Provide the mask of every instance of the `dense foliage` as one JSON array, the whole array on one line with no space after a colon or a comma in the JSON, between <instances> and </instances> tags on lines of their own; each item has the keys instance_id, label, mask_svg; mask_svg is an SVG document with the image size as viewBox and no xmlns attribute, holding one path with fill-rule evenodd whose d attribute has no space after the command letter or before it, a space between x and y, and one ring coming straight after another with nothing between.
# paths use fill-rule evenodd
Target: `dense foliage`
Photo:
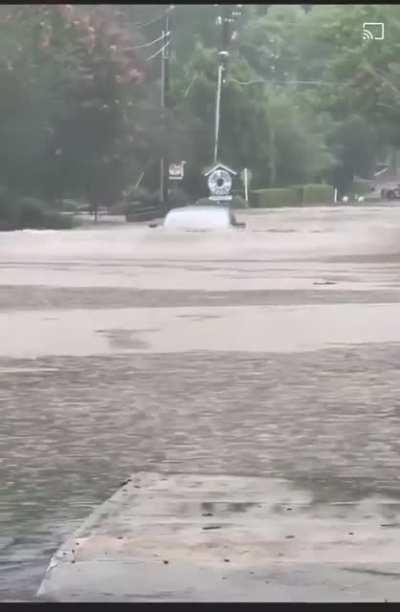
<instances>
[{"instance_id":1,"label":"dense foliage","mask_svg":"<svg viewBox=\"0 0 400 612\"><path fill-rule=\"evenodd\" d=\"M176 5L172 11L167 5L1 5L0 10L0 186L10 202L24 197L38 198L55 211L63 198L81 199L94 205L115 205L140 186L154 195L158 187L161 154L172 160L186 160L184 190L195 198L205 194L202 170L212 162L217 62L217 53L221 46L221 27L216 20L221 11L234 9L213 5ZM400 6L378 5L315 5L308 11L301 5L242 6L242 15L232 23L228 44L230 54L222 98L220 160L237 169L250 168L253 176L252 188L281 188L298 184L329 182L343 192L349 189L355 175L366 176L400 146ZM168 108L162 113L160 107L160 37L168 13L171 35ZM385 22L385 41L363 40L362 23ZM9 215L10 204L0 206L0 218Z\"/></svg>"}]
</instances>

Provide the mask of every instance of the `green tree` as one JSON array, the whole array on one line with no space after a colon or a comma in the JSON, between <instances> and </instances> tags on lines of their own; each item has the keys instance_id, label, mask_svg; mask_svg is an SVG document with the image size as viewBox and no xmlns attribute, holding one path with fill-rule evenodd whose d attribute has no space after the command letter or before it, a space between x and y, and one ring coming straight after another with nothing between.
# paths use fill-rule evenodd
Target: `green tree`
<instances>
[{"instance_id":1,"label":"green tree","mask_svg":"<svg viewBox=\"0 0 400 612\"><path fill-rule=\"evenodd\" d=\"M297 37L302 65L300 73L302 79L313 79L321 82L317 90L303 92L303 99L317 112L324 111L330 115L333 123L327 132L327 140L337 161L332 177L341 192L349 191L355 173L365 176L371 173L376 163L382 156L388 144L400 145L398 128L400 91L400 70L396 74L399 50L400 18L399 7L384 5L364 5L338 6L316 6L302 23ZM384 22L386 27L386 41L362 39L362 26L363 22Z\"/></svg>"},{"instance_id":2,"label":"green tree","mask_svg":"<svg viewBox=\"0 0 400 612\"><path fill-rule=\"evenodd\" d=\"M144 78L139 64L131 53L126 38L118 27L111 28L113 14L100 7L66 12L66 7L40 5L21 8L11 7L0 26L7 34L1 38L2 59L0 69L0 77L4 94L0 110L0 158L2 162L2 179L10 188L52 199L71 193L81 193L93 201L115 197L119 189L118 178L121 174L119 148L126 125L123 107Z\"/></svg>"}]
</instances>

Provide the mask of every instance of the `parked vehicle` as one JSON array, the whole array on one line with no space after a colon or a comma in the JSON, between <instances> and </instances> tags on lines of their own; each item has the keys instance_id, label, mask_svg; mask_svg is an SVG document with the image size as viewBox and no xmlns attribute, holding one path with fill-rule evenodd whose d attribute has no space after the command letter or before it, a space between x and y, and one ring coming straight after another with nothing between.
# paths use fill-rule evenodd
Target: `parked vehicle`
<instances>
[{"instance_id":1,"label":"parked vehicle","mask_svg":"<svg viewBox=\"0 0 400 612\"><path fill-rule=\"evenodd\" d=\"M399 185L382 188L380 194L381 194L381 198L384 199L391 200L400 199L400 184L397 184Z\"/></svg>"},{"instance_id":2,"label":"parked vehicle","mask_svg":"<svg viewBox=\"0 0 400 612\"><path fill-rule=\"evenodd\" d=\"M203 206L193 205L170 210L166 216L163 224L165 228L189 231L205 231L227 229L234 227L245 227L245 223L238 223L234 214L227 206Z\"/></svg>"}]
</instances>

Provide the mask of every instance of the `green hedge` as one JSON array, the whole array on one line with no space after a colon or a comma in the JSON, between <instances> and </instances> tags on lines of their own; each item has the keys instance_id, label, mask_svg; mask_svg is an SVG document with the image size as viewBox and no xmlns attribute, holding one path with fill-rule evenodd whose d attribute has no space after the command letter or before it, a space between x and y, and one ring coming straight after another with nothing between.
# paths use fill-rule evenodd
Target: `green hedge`
<instances>
[{"instance_id":1,"label":"green hedge","mask_svg":"<svg viewBox=\"0 0 400 612\"><path fill-rule=\"evenodd\" d=\"M302 195L302 203L307 204L328 204L333 202L334 198L334 189L331 185L321 184L309 184L303 186Z\"/></svg>"},{"instance_id":2,"label":"green hedge","mask_svg":"<svg viewBox=\"0 0 400 612\"><path fill-rule=\"evenodd\" d=\"M251 192L251 201L253 206L258 207L275 207L296 206L318 204L328 204L333 202L334 194L334 190L332 186L323 184L309 184L282 188L260 189Z\"/></svg>"},{"instance_id":3,"label":"green hedge","mask_svg":"<svg viewBox=\"0 0 400 612\"><path fill-rule=\"evenodd\" d=\"M234 195L231 202L231 207L234 209L243 209L248 208L248 204L244 198L239 195Z\"/></svg>"},{"instance_id":4,"label":"green hedge","mask_svg":"<svg viewBox=\"0 0 400 612\"><path fill-rule=\"evenodd\" d=\"M268 207L292 206L299 203L299 199L297 191L295 188L272 188L270 189L265 189L253 190L251 193L251 200L254 206L259 208Z\"/></svg>"},{"instance_id":5,"label":"green hedge","mask_svg":"<svg viewBox=\"0 0 400 612\"><path fill-rule=\"evenodd\" d=\"M363 183L354 180L352 188L352 193L353 195L364 196L371 193L371 187L369 184Z\"/></svg>"}]
</instances>

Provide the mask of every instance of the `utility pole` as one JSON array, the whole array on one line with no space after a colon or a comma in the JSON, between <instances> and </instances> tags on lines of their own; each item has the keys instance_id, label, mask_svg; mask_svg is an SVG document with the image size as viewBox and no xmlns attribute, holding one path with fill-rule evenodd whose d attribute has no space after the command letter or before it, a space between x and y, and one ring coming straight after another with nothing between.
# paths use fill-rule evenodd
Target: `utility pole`
<instances>
[{"instance_id":1,"label":"utility pole","mask_svg":"<svg viewBox=\"0 0 400 612\"><path fill-rule=\"evenodd\" d=\"M226 68L226 61L229 54L227 50L229 42L229 25L228 16L229 6L223 6L222 15L219 15L217 19L217 24L221 26L221 38L220 49L218 55L218 71L216 97L215 112L214 143L214 150L213 159L215 165L218 160L221 108L222 87L224 82L224 75Z\"/></svg>"},{"instance_id":2,"label":"utility pole","mask_svg":"<svg viewBox=\"0 0 400 612\"><path fill-rule=\"evenodd\" d=\"M213 159L215 165L218 160L219 143L220 121L220 109L222 88L223 74L224 66L219 62L218 71L217 89L216 96L215 119L214 147L214 152Z\"/></svg>"},{"instance_id":3,"label":"utility pole","mask_svg":"<svg viewBox=\"0 0 400 612\"><path fill-rule=\"evenodd\" d=\"M162 120L165 127L165 119L167 84L168 58L168 48L164 46L168 43L169 34L168 27L168 15L165 20L164 28L162 32L162 37L161 42L162 46L161 57L161 106ZM166 156L163 156L160 161L160 198L164 212L167 212L168 198L168 172Z\"/></svg>"},{"instance_id":4,"label":"utility pole","mask_svg":"<svg viewBox=\"0 0 400 612\"><path fill-rule=\"evenodd\" d=\"M171 35L170 28L170 13L175 8L174 5L170 5L167 11L162 32L161 70L161 105L163 121L165 127L166 117L166 111L170 106L170 73L169 68ZM165 212L167 212L168 204L169 165L168 153L166 153L160 161L160 191L161 201ZM168 142L167 149L168 151Z\"/></svg>"},{"instance_id":5,"label":"utility pole","mask_svg":"<svg viewBox=\"0 0 400 612\"><path fill-rule=\"evenodd\" d=\"M218 72L216 98L215 113L214 146L214 152L213 156L214 164L218 162L220 134L221 102L223 85L225 84L226 80L227 64L229 56L229 48L232 37L232 24L235 20L235 18L240 16L242 5L236 5L236 10L232 10L232 6L224 5L222 9L222 14L217 17L217 24L221 26L221 46L218 55Z\"/></svg>"}]
</instances>

